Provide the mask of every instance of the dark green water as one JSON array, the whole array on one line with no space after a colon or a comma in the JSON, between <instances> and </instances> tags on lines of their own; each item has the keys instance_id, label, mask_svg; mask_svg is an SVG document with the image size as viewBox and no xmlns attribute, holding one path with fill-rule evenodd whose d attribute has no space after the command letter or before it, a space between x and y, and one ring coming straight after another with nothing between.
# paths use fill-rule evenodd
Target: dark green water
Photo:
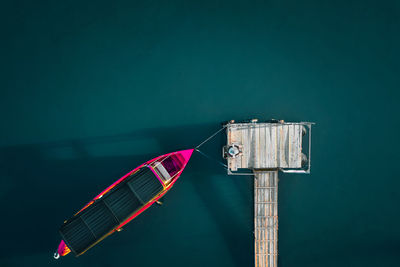
<instances>
[{"instance_id":1,"label":"dark green water","mask_svg":"<svg viewBox=\"0 0 400 267\"><path fill-rule=\"evenodd\" d=\"M317 123L313 132L312 175L281 174L279 193L279 266L400 266L399 161L399 47L400 5L398 1L290 1L283 1L102 1L3 1L0 10L1 39L0 66L0 201L1 205L0 266L253 266L252 207L252 177L228 177L222 168L196 153L180 180L166 196L163 207L155 206L126 227L123 232L111 236L79 258L71 256L56 261L51 258L59 241L58 229L61 223L101 190L139 164L157 155L194 146L220 127L219 123L226 120L257 117L261 119L279 118L289 121L312 121ZM222 135L204 147L204 151L218 159L224 140Z\"/></svg>"}]
</instances>

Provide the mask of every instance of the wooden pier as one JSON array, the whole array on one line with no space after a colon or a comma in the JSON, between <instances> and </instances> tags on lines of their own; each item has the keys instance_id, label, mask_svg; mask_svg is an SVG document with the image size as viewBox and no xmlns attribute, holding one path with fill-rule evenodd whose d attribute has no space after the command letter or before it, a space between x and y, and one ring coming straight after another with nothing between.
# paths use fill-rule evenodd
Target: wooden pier
<instances>
[{"instance_id":1,"label":"wooden pier","mask_svg":"<svg viewBox=\"0 0 400 267\"><path fill-rule=\"evenodd\" d=\"M255 267L273 266L277 266L278 256L278 205L277 207L278 199L278 171L272 171L268 172L262 171L255 171L254 188L254 226L255 248Z\"/></svg>"},{"instance_id":2,"label":"wooden pier","mask_svg":"<svg viewBox=\"0 0 400 267\"><path fill-rule=\"evenodd\" d=\"M255 119L249 122L241 123L230 122L226 125L227 141L227 145L223 149L223 155L227 160L228 174L233 175L254 175L254 229L255 267L278 267L278 171L301 173L310 173L311 147L311 127L312 123L305 122L297 123L285 123L282 121L258 123ZM307 151L302 150L305 143L307 146Z\"/></svg>"}]
</instances>

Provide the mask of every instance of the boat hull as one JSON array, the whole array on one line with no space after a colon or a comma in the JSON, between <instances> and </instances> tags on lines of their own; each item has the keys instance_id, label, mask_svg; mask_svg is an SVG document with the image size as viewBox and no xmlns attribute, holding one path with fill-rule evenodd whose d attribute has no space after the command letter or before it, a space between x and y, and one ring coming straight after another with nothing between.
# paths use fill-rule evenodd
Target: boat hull
<instances>
[{"instance_id":1,"label":"boat hull","mask_svg":"<svg viewBox=\"0 0 400 267\"><path fill-rule=\"evenodd\" d=\"M108 236L119 230L124 226L146 210L166 194L170 190L182 173L192 154L193 149L189 149L165 154L148 161L140 165L116 181L95 197L63 224L60 230L62 239L54 256L56 258L67 255L71 251L77 256L81 255ZM122 206L114 200L130 195L131 201L128 198ZM85 231L89 233L88 240L84 240L86 236L76 236ZM133 205L135 201L140 203L130 210L125 207L128 205ZM108 228L104 225L108 220L111 221ZM103 224L100 232L96 227L99 228L98 224ZM110 218L104 215L102 214L110 214ZM121 212L121 206L125 209Z\"/></svg>"}]
</instances>

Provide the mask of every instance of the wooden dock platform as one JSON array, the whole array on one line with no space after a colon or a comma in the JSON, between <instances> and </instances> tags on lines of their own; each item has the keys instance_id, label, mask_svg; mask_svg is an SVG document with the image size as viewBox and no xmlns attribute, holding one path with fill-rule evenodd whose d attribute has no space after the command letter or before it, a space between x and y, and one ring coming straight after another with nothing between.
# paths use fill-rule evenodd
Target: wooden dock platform
<instances>
[{"instance_id":1,"label":"wooden dock platform","mask_svg":"<svg viewBox=\"0 0 400 267\"><path fill-rule=\"evenodd\" d=\"M274 169L278 168L283 169L295 169L300 170L303 166L304 160L304 156L302 152L303 144L303 136L308 133L308 137L311 138L311 123L233 123L227 125L227 147L235 146L239 149L240 153L234 157L227 157L228 165L228 169L233 172L242 169ZM308 142L309 146L312 143ZM304 169L305 173L308 170Z\"/></svg>"},{"instance_id":2,"label":"wooden dock platform","mask_svg":"<svg viewBox=\"0 0 400 267\"><path fill-rule=\"evenodd\" d=\"M229 122L226 126L227 144L223 149L223 155L227 160L228 174L233 175L254 175L254 221L255 267L278 267L278 171L300 173L309 173L311 164L311 127L312 123L307 122L293 123L285 123L282 121L258 123L257 119L250 122L242 123ZM304 146L309 149L304 151Z\"/></svg>"}]
</instances>

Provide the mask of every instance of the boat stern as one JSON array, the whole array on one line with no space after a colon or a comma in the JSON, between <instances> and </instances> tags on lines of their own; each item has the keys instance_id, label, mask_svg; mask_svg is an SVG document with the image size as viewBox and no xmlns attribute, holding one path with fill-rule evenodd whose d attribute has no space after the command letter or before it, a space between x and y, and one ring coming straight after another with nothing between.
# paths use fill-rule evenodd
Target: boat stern
<instances>
[{"instance_id":1,"label":"boat stern","mask_svg":"<svg viewBox=\"0 0 400 267\"><path fill-rule=\"evenodd\" d=\"M60 256L64 256L67 255L71 251L68 247L62 239L58 247L56 252L54 254L54 259L58 259Z\"/></svg>"}]
</instances>

